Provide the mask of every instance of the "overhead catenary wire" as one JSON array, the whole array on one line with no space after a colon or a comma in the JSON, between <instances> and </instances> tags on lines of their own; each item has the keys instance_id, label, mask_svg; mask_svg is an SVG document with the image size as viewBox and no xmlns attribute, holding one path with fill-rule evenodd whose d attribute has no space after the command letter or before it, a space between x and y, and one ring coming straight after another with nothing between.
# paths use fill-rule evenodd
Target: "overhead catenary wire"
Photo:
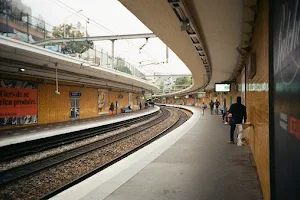
<instances>
[{"instance_id":1,"label":"overhead catenary wire","mask_svg":"<svg viewBox=\"0 0 300 200\"><path fill-rule=\"evenodd\" d=\"M68 10L76 15L80 18L82 19L93 23L99 27L107 32L114 34L116 34L116 33L97 22L92 19L81 13L79 13L73 8L59 0L49 0L51 1L63 8Z\"/></svg>"},{"instance_id":2,"label":"overhead catenary wire","mask_svg":"<svg viewBox=\"0 0 300 200\"><path fill-rule=\"evenodd\" d=\"M67 9L68 11L73 13L80 18L84 20L88 21L108 33L113 34L118 36L118 34L108 28L104 26L87 16L81 13L78 13L75 9L68 5L64 3L60 0L49 0L57 5L58 5L62 8ZM145 54L149 56L150 58L156 62L158 62L154 57L150 55L150 53L144 50L142 50ZM125 41L133 46L138 49L140 48L140 47L132 42L125 39Z\"/></svg>"}]
</instances>

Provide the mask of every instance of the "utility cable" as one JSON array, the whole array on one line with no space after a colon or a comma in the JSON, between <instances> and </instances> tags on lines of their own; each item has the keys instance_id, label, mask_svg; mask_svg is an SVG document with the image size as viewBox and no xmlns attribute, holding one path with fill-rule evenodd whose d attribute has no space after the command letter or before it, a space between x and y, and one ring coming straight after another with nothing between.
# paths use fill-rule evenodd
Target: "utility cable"
<instances>
[{"instance_id":1,"label":"utility cable","mask_svg":"<svg viewBox=\"0 0 300 200\"><path fill-rule=\"evenodd\" d=\"M86 20L93 23L93 24L97 26L103 30L111 34L115 34L115 35L119 36L118 34L108 28L104 26L92 19L81 13L79 13L73 8L59 0L49 0L63 8L69 10L67 11L71 12L76 15L80 18L84 20ZM158 61L153 57L150 54L150 53L144 50L142 50L145 54L149 56L150 58L156 62ZM139 49L139 47L135 44L132 42L125 39L126 42Z\"/></svg>"}]
</instances>

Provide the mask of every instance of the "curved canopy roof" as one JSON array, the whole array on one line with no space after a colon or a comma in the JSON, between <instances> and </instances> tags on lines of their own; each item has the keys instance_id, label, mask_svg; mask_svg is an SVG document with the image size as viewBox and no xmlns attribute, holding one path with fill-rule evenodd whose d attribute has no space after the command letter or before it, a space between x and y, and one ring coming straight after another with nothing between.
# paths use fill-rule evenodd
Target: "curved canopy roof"
<instances>
[{"instance_id":1,"label":"curved canopy roof","mask_svg":"<svg viewBox=\"0 0 300 200\"><path fill-rule=\"evenodd\" d=\"M167 45L171 48L176 55L185 63L192 73L194 79L194 83L191 87L179 92L166 94L169 95L194 93L201 89L210 90L214 88L214 83L216 83L229 80L238 64L239 54L236 48L241 46L243 40L245 23L244 19L245 5L250 3L239 0L222 1L218 0L154 0L156 1L141 0L137 1L133 0L120 0L121 3L147 26L151 30ZM199 49L195 48L195 42L192 37L196 35L205 54L200 53ZM195 31L195 34L191 34L188 30L190 25ZM204 54L209 66L208 68L202 58Z\"/></svg>"}]
</instances>

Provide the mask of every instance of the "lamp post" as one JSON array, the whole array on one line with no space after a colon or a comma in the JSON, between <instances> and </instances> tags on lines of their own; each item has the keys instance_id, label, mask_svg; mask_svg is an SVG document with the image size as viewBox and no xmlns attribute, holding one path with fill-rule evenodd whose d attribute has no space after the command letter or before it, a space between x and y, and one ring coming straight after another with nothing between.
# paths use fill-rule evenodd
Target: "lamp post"
<instances>
[{"instance_id":1,"label":"lamp post","mask_svg":"<svg viewBox=\"0 0 300 200\"><path fill-rule=\"evenodd\" d=\"M66 26L65 25L68 18L73 15L77 13L79 13L83 11L82 9L80 10L75 13L73 13L69 15L65 18L64 25L64 30L63 34L64 32L63 36L65 39L66 35Z\"/></svg>"}]
</instances>

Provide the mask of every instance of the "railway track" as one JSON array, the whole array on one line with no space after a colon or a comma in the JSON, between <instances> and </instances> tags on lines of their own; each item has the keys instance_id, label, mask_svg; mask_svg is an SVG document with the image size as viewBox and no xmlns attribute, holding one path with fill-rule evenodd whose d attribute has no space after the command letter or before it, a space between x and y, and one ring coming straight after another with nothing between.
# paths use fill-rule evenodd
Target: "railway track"
<instances>
[{"instance_id":1,"label":"railway track","mask_svg":"<svg viewBox=\"0 0 300 200\"><path fill-rule=\"evenodd\" d=\"M175 129L184 123L190 118L192 114L191 112L184 109L180 109L181 113L180 112L180 116L178 120L179 121L175 121L177 122L169 129L167 133Z\"/></svg>"},{"instance_id":2,"label":"railway track","mask_svg":"<svg viewBox=\"0 0 300 200\"><path fill-rule=\"evenodd\" d=\"M64 152L39 160L23 165L7 170L0 172L0 186L4 185L17 180L21 178L37 172L44 169L48 168L52 166L71 159L107 145L125 138L154 126L169 117L171 113L167 109L163 109L162 115L155 119L150 123L142 127L139 127L132 129L126 131L121 134L114 135L104 139L74 149Z\"/></svg>"},{"instance_id":3,"label":"railway track","mask_svg":"<svg viewBox=\"0 0 300 200\"><path fill-rule=\"evenodd\" d=\"M135 152L141 149L157 139L168 133L176 128L181 125L180 122L186 122L189 117L188 118L188 113L189 112L180 110L181 112L180 116L179 117L176 121L172 123L172 125L168 127L156 135L140 145L124 154L112 160L97 168L82 176L77 179L74 180L51 192L40 198L41 200L45 200L50 198L71 187L79 183L97 173L110 166L126 157Z\"/></svg>"},{"instance_id":4,"label":"railway track","mask_svg":"<svg viewBox=\"0 0 300 200\"><path fill-rule=\"evenodd\" d=\"M111 136L102 140L97 141L84 146L51 156L47 158L40 160L4 171L0 173L0 188L6 185L11 184L19 180L36 173L52 167L56 166L61 163L71 160L94 151L105 147L114 143L117 143L127 138L129 138L139 133L144 132L154 127L170 117L171 115L171 111L165 108L161 108L162 112L159 117L153 120L149 123L143 125L123 132L116 135ZM139 145L133 149L124 154L119 156L108 162L100 166L99 166L85 174L73 179L67 183L59 187L42 197L41 199L47 199L68 188L87 178L109 166L136 151L142 148L156 139L160 137L170 131L174 129L186 121L189 117L188 112L180 110L178 119L173 123L158 134Z\"/></svg>"},{"instance_id":5,"label":"railway track","mask_svg":"<svg viewBox=\"0 0 300 200\"><path fill-rule=\"evenodd\" d=\"M58 147L62 145L68 144L88 138L98 135L113 131L123 127L129 126L146 120L151 118L159 113L159 110L157 112L144 116L116 123L88 129L77 131L59 135L26 142L5 146L0 148L0 162L3 162L22 157L35 153L39 152Z\"/></svg>"}]
</instances>

